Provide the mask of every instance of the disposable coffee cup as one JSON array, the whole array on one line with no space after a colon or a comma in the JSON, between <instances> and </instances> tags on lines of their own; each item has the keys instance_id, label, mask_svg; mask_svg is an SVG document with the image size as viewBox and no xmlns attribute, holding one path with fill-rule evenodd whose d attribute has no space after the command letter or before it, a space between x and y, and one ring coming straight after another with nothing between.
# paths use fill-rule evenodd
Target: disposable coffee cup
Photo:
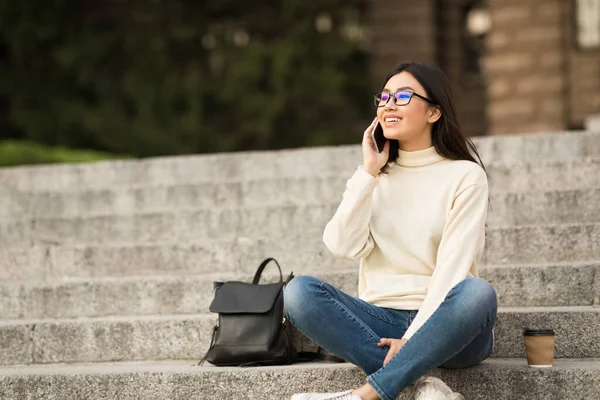
<instances>
[{"instance_id":1,"label":"disposable coffee cup","mask_svg":"<svg viewBox=\"0 0 600 400\"><path fill-rule=\"evenodd\" d=\"M552 367L553 363L555 342L555 334L553 330L549 329L524 329L523 332L528 366L536 368L543 368Z\"/></svg>"}]
</instances>

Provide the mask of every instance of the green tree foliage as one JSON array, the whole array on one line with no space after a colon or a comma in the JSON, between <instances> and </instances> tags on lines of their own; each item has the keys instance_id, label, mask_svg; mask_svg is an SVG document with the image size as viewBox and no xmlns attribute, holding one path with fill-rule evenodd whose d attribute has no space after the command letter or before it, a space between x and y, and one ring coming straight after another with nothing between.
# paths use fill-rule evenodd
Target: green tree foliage
<instances>
[{"instance_id":1,"label":"green tree foliage","mask_svg":"<svg viewBox=\"0 0 600 400\"><path fill-rule=\"evenodd\" d=\"M366 55L360 44L362 4L357 1L256 0L251 2L227 0L186 1L182 0L150 0L141 2L56 0L0 0L0 46L3 50L0 89L8 100L7 112L1 124L3 137L17 137L51 145L94 149L113 153L146 156L352 143L360 141L361 131L370 111L370 93Z\"/></svg>"},{"instance_id":2,"label":"green tree foliage","mask_svg":"<svg viewBox=\"0 0 600 400\"><path fill-rule=\"evenodd\" d=\"M0 166L15 166L25 164L72 163L81 162L90 162L104 160L130 158L123 156L117 156L105 153L94 151L75 150L62 147L52 147L44 146L34 142L6 140L0 142Z\"/></svg>"}]
</instances>

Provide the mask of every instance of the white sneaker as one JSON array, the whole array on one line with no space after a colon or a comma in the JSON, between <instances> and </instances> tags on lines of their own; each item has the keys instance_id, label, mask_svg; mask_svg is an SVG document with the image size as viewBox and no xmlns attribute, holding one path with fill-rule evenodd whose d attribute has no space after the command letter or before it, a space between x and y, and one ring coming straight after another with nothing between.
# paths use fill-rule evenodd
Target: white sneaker
<instances>
[{"instance_id":1,"label":"white sneaker","mask_svg":"<svg viewBox=\"0 0 600 400\"><path fill-rule=\"evenodd\" d=\"M308 393L294 394L290 400L362 400L361 396L356 394L352 394L353 389L348 391L344 392L324 394L314 393Z\"/></svg>"},{"instance_id":2,"label":"white sneaker","mask_svg":"<svg viewBox=\"0 0 600 400\"><path fill-rule=\"evenodd\" d=\"M426 376L428 377L420 377L413 385L410 394L412 400L465 400L463 396L459 393L454 392L439 378Z\"/></svg>"}]
</instances>

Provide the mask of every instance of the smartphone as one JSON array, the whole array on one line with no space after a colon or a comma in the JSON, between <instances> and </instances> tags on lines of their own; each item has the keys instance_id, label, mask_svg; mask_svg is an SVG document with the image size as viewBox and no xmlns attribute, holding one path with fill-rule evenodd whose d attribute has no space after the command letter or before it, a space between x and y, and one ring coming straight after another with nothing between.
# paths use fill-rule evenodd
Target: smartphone
<instances>
[{"instance_id":1,"label":"smartphone","mask_svg":"<svg viewBox=\"0 0 600 400\"><path fill-rule=\"evenodd\" d=\"M375 148L378 153L381 153L387 140L384 135L383 130L381 125L378 121L372 133L372 138L375 145Z\"/></svg>"}]
</instances>

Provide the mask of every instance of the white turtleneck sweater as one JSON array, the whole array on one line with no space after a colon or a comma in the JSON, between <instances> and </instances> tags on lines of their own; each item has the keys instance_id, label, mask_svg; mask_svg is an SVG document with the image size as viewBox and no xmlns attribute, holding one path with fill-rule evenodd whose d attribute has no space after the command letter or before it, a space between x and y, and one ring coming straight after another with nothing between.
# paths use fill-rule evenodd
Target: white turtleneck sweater
<instances>
[{"instance_id":1,"label":"white turtleneck sweater","mask_svg":"<svg viewBox=\"0 0 600 400\"><path fill-rule=\"evenodd\" d=\"M404 310L420 310L402 338L410 339L435 311L452 288L467 277L479 277L477 264L483 254L488 203L488 181L484 171L477 163L461 160L450 160L441 156L432 148L413 152L401 151L396 161L389 164L388 174L379 174L376 179L359 166L347 183L343 198L334 216L325 228L323 239L330 252L339 257L360 259L358 298L380 307Z\"/></svg>"}]
</instances>

